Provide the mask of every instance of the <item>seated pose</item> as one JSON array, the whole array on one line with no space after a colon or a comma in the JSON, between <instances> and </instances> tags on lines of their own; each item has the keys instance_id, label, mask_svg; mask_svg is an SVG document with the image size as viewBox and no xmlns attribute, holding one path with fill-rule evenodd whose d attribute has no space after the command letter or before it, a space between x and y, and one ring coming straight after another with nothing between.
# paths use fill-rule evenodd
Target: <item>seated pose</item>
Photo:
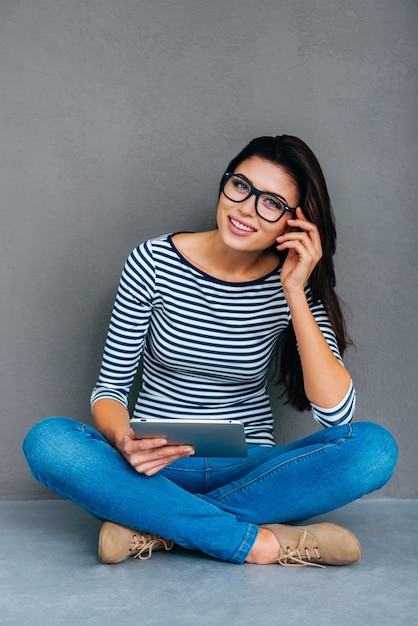
<instances>
[{"instance_id":1,"label":"seated pose","mask_svg":"<svg viewBox=\"0 0 418 626\"><path fill-rule=\"evenodd\" d=\"M167 234L140 244L130 255L123 270L109 328L99 379L91 397L95 428L63 417L53 417L36 424L25 438L24 451L34 477L53 491L76 503L104 522L99 537L99 560L115 564L130 557L149 558L153 549L170 549L174 544L234 563L298 565L344 565L360 560L361 544L349 530L332 523L306 524L307 518L328 512L382 487L393 474L398 450L392 435L376 423L352 422L355 404L354 385L341 357L349 342L336 292L333 259L337 234L325 180L316 156L301 139L286 135L253 139L227 167L220 184L216 230ZM165 438L138 439L131 428L127 399L141 356L143 360L142 384L134 410L134 417L240 420L245 426L247 456L241 458L197 457L191 445L169 445ZM277 373L288 400L298 411L310 408L321 429L313 435L287 445L274 445L273 418L266 387L267 370L277 350Z\"/></svg>"}]
</instances>

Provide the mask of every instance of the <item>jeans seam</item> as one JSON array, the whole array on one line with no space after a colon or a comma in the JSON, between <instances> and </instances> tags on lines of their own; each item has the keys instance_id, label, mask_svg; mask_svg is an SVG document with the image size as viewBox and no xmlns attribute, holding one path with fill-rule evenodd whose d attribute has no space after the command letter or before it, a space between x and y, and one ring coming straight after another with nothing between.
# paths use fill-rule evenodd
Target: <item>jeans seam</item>
<instances>
[{"instance_id":1,"label":"jeans seam","mask_svg":"<svg viewBox=\"0 0 418 626\"><path fill-rule=\"evenodd\" d=\"M332 448L339 446L344 440L351 438L352 433L352 429L350 424L350 431L346 436L342 437L336 442L323 446L321 449L306 453L295 458L289 459L278 464L251 481L232 490L214 499L214 501L221 501L226 498L239 492L245 492L246 489L259 482L265 479L265 477L282 469L289 464L294 463L298 463L312 456L321 454Z\"/></svg>"}]
</instances>

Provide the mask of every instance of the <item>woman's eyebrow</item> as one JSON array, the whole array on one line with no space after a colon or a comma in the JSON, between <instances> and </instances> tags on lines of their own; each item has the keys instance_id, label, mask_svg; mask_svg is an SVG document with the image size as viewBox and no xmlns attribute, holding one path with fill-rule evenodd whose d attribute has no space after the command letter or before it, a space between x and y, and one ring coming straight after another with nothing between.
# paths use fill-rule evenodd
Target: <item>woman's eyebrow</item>
<instances>
[{"instance_id":1,"label":"woman's eyebrow","mask_svg":"<svg viewBox=\"0 0 418 626\"><path fill-rule=\"evenodd\" d=\"M279 194L275 192L265 190L261 190L256 187L255 186L250 179L245 176L245 175L238 172L235 172L236 175L242 178L258 191L260 191L267 194L272 195L279 198L285 202L288 205L286 198L280 194Z\"/></svg>"}]
</instances>

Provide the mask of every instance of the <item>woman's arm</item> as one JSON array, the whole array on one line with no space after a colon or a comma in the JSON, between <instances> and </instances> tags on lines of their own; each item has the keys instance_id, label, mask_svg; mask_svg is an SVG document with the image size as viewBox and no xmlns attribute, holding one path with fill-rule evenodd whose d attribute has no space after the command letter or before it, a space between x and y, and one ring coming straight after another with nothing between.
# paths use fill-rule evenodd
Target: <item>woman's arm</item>
<instances>
[{"instance_id":1,"label":"woman's arm","mask_svg":"<svg viewBox=\"0 0 418 626\"><path fill-rule=\"evenodd\" d=\"M311 312L305 293L301 293L293 293L286 295L292 318L293 325L297 341L302 367L305 393L310 402L322 408L332 408L338 405L346 395L351 385L351 375L333 353Z\"/></svg>"},{"instance_id":2,"label":"woman's arm","mask_svg":"<svg viewBox=\"0 0 418 626\"><path fill-rule=\"evenodd\" d=\"M279 251L288 250L287 256L282 268L281 279L285 295L290 311L293 325L298 345L303 374L305 392L310 402L325 409L335 407L343 400L351 386L351 376L344 366L333 353L318 325L310 309L305 292L305 286L313 270L322 256L322 248L317 227L305 218L299 207L296 213L296 219L287 221L292 230L277 238Z\"/></svg>"},{"instance_id":3,"label":"woman's arm","mask_svg":"<svg viewBox=\"0 0 418 626\"><path fill-rule=\"evenodd\" d=\"M130 417L127 409L121 403L109 398L104 398L95 402L92 407L92 412L95 425L98 431L106 437L113 447L119 450L123 446L123 442L126 436L130 436Z\"/></svg>"},{"instance_id":4,"label":"woman's arm","mask_svg":"<svg viewBox=\"0 0 418 626\"><path fill-rule=\"evenodd\" d=\"M127 407L128 403L128 394L137 369L152 312L152 305L154 290L154 275L151 242L146 242L132 252L124 266L111 318L98 382L92 394L92 411L96 427L138 472L150 475L157 472L170 463L180 458L193 454L193 450L188 446L167 446L166 439L137 439L130 427L130 418Z\"/></svg>"},{"instance_id":5,"label":"woman's arm","mask_svg":"<svg viewBox=\"0 0 418 626\"><path fill-rule=\"evenodd\" d=\"M92 405L100 399L112 399L126 407L128 406L128 395L137 371L151 317L155 285L155 278L153 268L152 248L150 242L145 242L131 253L124 266L121 276L116 297L113 308L103 354L99 377L91 398Z\"/></svg>"}]
</instances>

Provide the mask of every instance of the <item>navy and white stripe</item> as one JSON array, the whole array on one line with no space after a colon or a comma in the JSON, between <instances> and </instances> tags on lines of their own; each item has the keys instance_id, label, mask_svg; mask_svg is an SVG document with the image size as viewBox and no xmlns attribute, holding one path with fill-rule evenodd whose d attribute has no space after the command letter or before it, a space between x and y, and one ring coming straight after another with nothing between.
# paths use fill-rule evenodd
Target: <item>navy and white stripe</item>
<instances>
[{"instance_id":1,"label":"navy and white stripe","mask_svg":"<svg viewBox=\"0 0 418 626\"><path fill-rule=\"evenodd\" d=\"M213 278L192 265L176 250L170 236L165 236L145 242L134 250L127 260L121 278L107 337L99 380L92 394L92 404L100 398L112 398L125 405L142 354L144 362L142 384L134 410L134 416L231 419L244 421L248 443L273 445L273 420L266 388L267 369L274 348L280 335L289 323L290 315L280 282L280 272L276 270L262 279L244 283L229 283ZM314 418L324 426L350 422L354 411L355 394L352 385L346 397L337 408L329 409L312 406ZM335 337L323 306L317 303L311 310L334 354L341 360Z\"/></svg>"}]
</instances>

